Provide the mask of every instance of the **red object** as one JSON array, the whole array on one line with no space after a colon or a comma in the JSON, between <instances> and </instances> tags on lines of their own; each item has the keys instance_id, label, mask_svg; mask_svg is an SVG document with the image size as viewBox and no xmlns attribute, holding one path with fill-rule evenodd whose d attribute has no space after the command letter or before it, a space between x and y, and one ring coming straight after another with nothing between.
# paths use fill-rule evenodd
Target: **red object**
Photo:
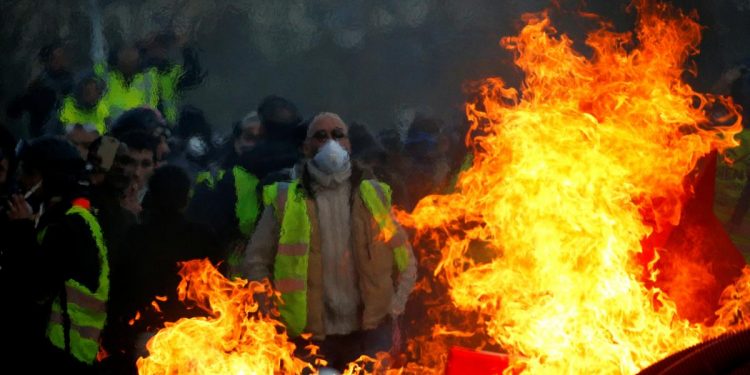
<instances>
[{"instance_id":1,"label":"red object","mask_svg":"<svg viewBox=\"0 0 750 375\"><path fill-rule=\"evenodd\" d=\"M72 205L75 206L83 208L87 210L91 210L91 204L89 200L85 198L77 198L72 201Z\"/></svg>"},{"instance_id":2,"label":"red object","mask_svg":"<svg viewBox=\"0 0 750 375\"><path fill-rule=\"evenodd\" d=\"M687 182L694 192L684 203L681 219L677 226L665 228L642 241L643 253L640 260L645 269L648 263L654 259L656 248L661 248L659 261L654 266L660 271L655 285L666 292L675 301L680 316L686 318L695 323L711 324L714 320L721 292L739 277L745 264L744 258L734 244L713 212L717 155L715 151L705 157L696 178Z\"/></svg>"},{"instance_id":3,"label":"red object","mask_svg":"<svg viewBox=\"0 0 750 375\"><path fill-rule=\"evenodd\" d=\"M460 347L452 347L449 352L445 375L492 375L501 374L509 365L509 359L507 355L498 353L483 351L478 351Z\"/></svg>"}]
</instances>

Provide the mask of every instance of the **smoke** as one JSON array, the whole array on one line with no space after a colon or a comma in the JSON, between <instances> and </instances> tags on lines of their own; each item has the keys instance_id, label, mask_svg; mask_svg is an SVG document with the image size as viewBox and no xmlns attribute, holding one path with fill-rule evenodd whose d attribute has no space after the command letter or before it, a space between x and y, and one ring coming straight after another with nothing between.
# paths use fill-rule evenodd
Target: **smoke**
<instances>
[{"instance_id":1,"label":"smoke","mask_svg":"<svg viewBox=\"0 0 750 375\"><path fill-rule=\"evenodd\" d=\"M98 0L89 0L89 15L91 20L92 30L91 55L93 62L102 62L106 60L105 49L106 49L103 28L103 22L98 2Z\"/></svg>"}]
</instances>

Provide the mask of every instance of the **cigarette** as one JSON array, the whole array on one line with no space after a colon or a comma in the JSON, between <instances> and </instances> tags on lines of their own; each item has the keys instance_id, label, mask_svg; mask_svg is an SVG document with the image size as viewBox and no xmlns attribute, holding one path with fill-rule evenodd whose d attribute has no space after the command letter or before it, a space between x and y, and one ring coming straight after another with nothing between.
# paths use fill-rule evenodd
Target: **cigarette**
<instances>
[{"instance_id":1,"label":"cigarette","mask_svg":"<svg viewBox=\"0 0 750 375\"><path fill-rule=\"evenodd\" d=\"M23 197L24 199L25 200L30 197L33 193L41 187L41 181L35 185L25 193Z\"/></svg>"}]
</instances>

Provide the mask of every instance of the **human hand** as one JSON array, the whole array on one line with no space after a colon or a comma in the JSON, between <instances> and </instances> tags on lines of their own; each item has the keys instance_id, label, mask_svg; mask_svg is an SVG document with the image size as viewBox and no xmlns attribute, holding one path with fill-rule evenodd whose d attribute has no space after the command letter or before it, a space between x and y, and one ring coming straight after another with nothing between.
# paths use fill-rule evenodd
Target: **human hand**
<instances>
[{"instance_id":1,"label":"human hand","mask_svg":"<svg viewBox=\"0 0 750 375\"><path fill-rule=\"evenodd\" d=\"M33 210L31 206L25 200L22 195L18 194L14 194L8 202L9 209L7 214L10 220L29 220L33 218Z\"/></svg>"}]
</instances>

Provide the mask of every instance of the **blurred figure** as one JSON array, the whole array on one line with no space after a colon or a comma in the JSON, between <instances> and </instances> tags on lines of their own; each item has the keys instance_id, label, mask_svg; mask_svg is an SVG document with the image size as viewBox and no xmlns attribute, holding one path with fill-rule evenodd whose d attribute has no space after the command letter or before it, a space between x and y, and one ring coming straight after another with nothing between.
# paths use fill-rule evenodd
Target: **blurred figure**
<instances>
[{"instance_id":1,"label":"blurred figure","mask_svg":"<svg viewBox=\"0 0 750 375\"><path fill-rule=\"evenodd\" d=\"M407 182L409 197L405 208L410 212L422 198L430 194L443 192L449 181L451 168L448 156L449 146L448 139L441 134L442 124L439 120L418 115L410 126L404 146L404 154L406 158Z\"/></svg>"},{"instance_id":2,"label":"blurred figure","mask_svg":"<svg viewBox=\"0 0 750 375\"><path fill-rule=\"evenodd\" d=\"M383 176L384 182L388 183L392 188L393 204L400 207L405 207L408 201L409 195L405 181L408 174L406 170L406 159L403 153L403 143L399 131L395 128L387 128L379 132L377 138L384 151L383 172Z\"/></svg>"},{"instance_id":3,"label":"blurred figure","mask_svg":"<svg viewBox=\"0 0 750 375\"><path fill-rule=\"evenodd\" d=\"M233 127L232 134L232 144L234 152L234 155L241 155L243 152L248 151L255 147L261 136L261 125L260 118L256 112L251 112L244 117L241 122L240 122Z\"/></svg>"},{"instance_id":4,"label":"blurred figure","mask_svg":"<svg viewBox=\"0 0 750 375\"><path fill-rule=\"evenodd\" d=\"M416 278L416 264L407 236L390 214L390 188L377 180L366 179L366 172L350 163L351 144L348 137L348 128L338 115L322 112L311 121L304 144L305 159L301 176L290 183L276 183L267 187L263 194L265 209L246 250L243 267L244 276L252 280L271 279L284 302L278 308L290 336L296 338L303 333L309 333L330 365L340 370L348 363L363 354L372 355L379 351L389 351L393 343L392 333L398 330L396 321L402 313Z\"/></svg>"},{"instance_id":5,"label":"blurred figure","mask_svg":"<svg viewBox=\"0 0 750 375\"><path fill-rule=\"evenodd\" d=\"M107 105L112 118L116 118L129 109L146 106L156 110L158 102L158 87L156 71L152 68L141 69L142 64L139 50L135 47L126 45L112 51L109 64L102 61L95 61L94 69L96 74L106 82L107 90L104 97L104 101Z\"/></svg>"},{"instance_id":6,"label":"blurred figure","mask_svg":"<svg viewBox=\"0 0 750 375\"><path fill-rule=\"evenodd\" d=\"M259 179L249 172L239 163L242 156L251 153L257 142L261 141L260 120L254 112L247 115L233 127L232 137L227 144L228 150L220 168L201 172L196 179L195 193L188 209L188 217L211 226L221 240L221 247L229 250L229 257L226 261L229 275L236 275L246 243L260 214L261 204Z\"/></svg>"},{"instance_id":7,"label":"blurred figure","mask_svg":"<svg viewBox=\"0 0 750 375\"><path fill-rule=\"evenodd\" d=\"M202 171L207 169L216 152L213 143L213 138L211 126L206 119L203 111L196 107L189 105L182 108L178 125L174 131L174 135L172 142L169 164L177 165L183 168L191 178L191 181L195 181L198 174Z\"/></svg>"},{"instance_id":8,"label":"blurred figure","mask_svg":"<svg viewBox=\"0 0 750 375\"><path fill-rule=\"evenodd\" d=\"M15 291L14 309L3 309L4 339L21 353L18 357L11 355L6 358L10 361L26 358L22 353L32 353L39 358L44 358L43 362L23 361L22 365L28 372L40 372L42 368L54 368L60 372L81 374L94 373L94 364L99 348L99 336L106 319L106 305L109 294L109 271L107 251L97 219L90 213L90 203L85 197L81 182L84 172L84 163L76 149L65 141L53 138L38 138L21 150L19 156L19 184L24 194L17 194L12 197L9 215L14 235L19 240L18 259L22 263L13 265L26 273L26 277L20 277L11 285ZM37 195L42 204L37 214L25 200Z\"/></svg>"},{"instance_id":9,"label":"blurred figure","mask_svg":"<svg viewBox=\"0 0 750 375\"><path fill-rule=\"evenodd\" d=\"M84 76L76 85L73 95L64 98L58 119L65 133L69 133L76 126L81 127L88 132L97 133L101 135L105 134L108 129L109 112L105 103L101 100L105 88L102 80L95 76Z\"/></svg>"},{"instance_id":10,"label":"blurred figure","mask_svg":"<svg viewBox=\"0 0 750 375\"><path fill-rule=\"evenodd\" d=\"M82 158L86 159L89 146L96 139L107 131L109 116L109 109L102 99L104 89L102 80L94 76L86 76L77 83L73 95L66 96L63 100L58 116L50 121L45 127L45 133L52 135L64 134L67 139L78 148Z\"/></svg>"},{"instance_id":11,"label":"blurred figure","mask_svg":"<svg viewBox=\"0 0 750 375\"><path fill-rule=\"evenodd\" d=\"M735 137L741 142L739 147L727 150L727 156L734 161L730 164L721 162L717 165L716 194L717 213L731 212L727 224L728 231L736 238L741 237L740 242L745 243L750 235L741 233L740 229L750 207L750 130L749 126L750 104L750 70L745 67L739 69L739 75L731 84L731 95L734 101L742 107L743 125L743 131Z\"/></svg>"},{"instance_id":12,"label":"blurred figure","mask_svg":"<svg viewBox=\"0 0 750 375\"><path fill-rule=\"evenodd\" d=\"M191 183L186 173L178 167L169 165L157 169L149 181L148 196L144 202L143 223L130 229L122 248L128 255L121 264L112 267L112 297L110 305L110 318L104 340L105 349L113 355L108 360L110 366L127 368L126 373L135 373L135 361L138 356L145 356L145 342L168 321L175 321L180 318L200 315L200 311L188 310L178 298L176 288L180 280L178 275L179 261L208 258L215 264L224 257L219 252L215 236L207 227L188 221L183 215L187 204ZM152 307L152 300L159 305L159 311ZM140 315L139 319L134 319L138 311ZM132 325L128 323L133 318Z\"/></svg>"},{"instance_id":13,"label":"blurred figure","mask_svg":"<svg viewBox=\"0 0 750 375\"><path fill-rule=\"evenodd\" d=\"M25 113L29 114L28 130L30 136L34 138L42 135L44 126L56 112L57 107L64 97L70 93L73 87L73 76L69 70L69 62L65 45L60 42L55 42L42 48L39 53L39 61L44 67L42 72L29 86L24 94L12 100L7 109L8 118L18 118Z\"/></svg>"},{"instance_id":14,"label":"blurred figure","mask_svg":"<svg viewBox=\"0 0 750 375\"><path fill-rule=\"evenodd\" d=\"M241 166L260 180L262 185L266 185L275 181L288 180L292 179L292 172L293 168L301 158L300 147L304 138L304 133L300 133L298 126L302 120L301 116L297 108L290 100L273 95L265 98L258 107L258 115L261 123L260 134L264 139L258 143L248 153L244 153L240 161Z\"/></svg>"},{"instance_id":15,"label":"blurred figure","mask_svg":"<svg viewBox=\"0 0 750 375\"><path fill-rule=\"evenodd\" d=\"M196 87L202 82L206 74L201 68L197 52L194 48L188 47L182 48L183 64L174 63L170 61L170 52L177 47L184 46L184 38L180 38L171 32L165 32L156 35L145 42L145 62L147 67L155 69L159 98L158 109L164 114L165 118L171 126L178 121L178 109L180 105L180 97L182 92Z\"/></svg>"}]
</instances>

